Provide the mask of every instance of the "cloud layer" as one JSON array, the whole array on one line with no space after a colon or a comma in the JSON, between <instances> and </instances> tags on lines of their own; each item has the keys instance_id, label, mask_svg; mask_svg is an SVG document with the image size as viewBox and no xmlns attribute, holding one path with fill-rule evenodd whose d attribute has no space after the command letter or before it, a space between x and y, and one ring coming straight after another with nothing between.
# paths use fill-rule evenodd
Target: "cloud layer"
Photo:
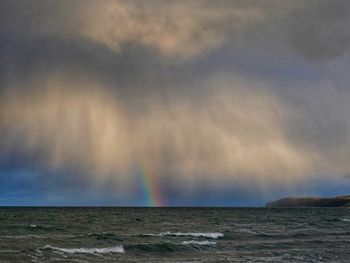
<instances>
[{"instance_id":1,"label":"cloud layer","mask_svg":"<svg viewBox=\"0 0 350 263\"><path fill-rule=\"evenodd\" d=\"M350 113L348 84L350 80L345 69L350 65L348 53L350 40L348 29L350 22L348 1L263 1L126 1L120 0L32 1L18 2L5 0L0 3L0 97L0 166L9 162L10 157L19 153L25 156L24 165L50 171L56 176L61 171L71 171L100 182L112 179L121 184L131 184L139 167L152 171L160 182L196 187L208 182L219 187L229 182L252 181L263 187L274 184L289 185L323 177L340 177L350 173L347 157L350 153L350 122L347 117Z\"/></svg>"}]
</instances>

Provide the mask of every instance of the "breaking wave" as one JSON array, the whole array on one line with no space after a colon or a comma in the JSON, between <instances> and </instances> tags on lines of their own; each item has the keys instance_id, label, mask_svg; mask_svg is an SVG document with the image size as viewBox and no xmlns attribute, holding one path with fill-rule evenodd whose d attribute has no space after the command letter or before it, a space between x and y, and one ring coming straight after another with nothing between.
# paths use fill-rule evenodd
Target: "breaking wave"
<instances>
[{"instance_id":1,"label":"breaking wave","mask_svg":"<svg viewBox=\"0 0 350 263\"><path fill-rule=\"evenodd\" d=\"M120 253L125 253L124 247L121 245L116 246L112 247L98 248L63 248L47 245L42 249L48 249L62 252L70 254L101 254Z\"/></svg>"}]
</instances>

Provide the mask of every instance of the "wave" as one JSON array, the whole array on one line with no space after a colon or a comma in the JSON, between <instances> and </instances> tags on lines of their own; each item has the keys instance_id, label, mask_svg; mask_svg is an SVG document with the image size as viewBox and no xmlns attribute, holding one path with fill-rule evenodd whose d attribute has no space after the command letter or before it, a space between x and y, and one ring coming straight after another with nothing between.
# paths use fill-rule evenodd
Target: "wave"
<instances>
[{"instance_id":1,"label":"wave","mask_svg":"<svg viewBox=\"0 0 350 263\"><path fill-rule=\"evenodd\" d=\"M4 249L5 250L0 250L0 253L9 253L13 254L14 253L18 253L22 251L23 250L18 250Z\"/></svg>"},{"instance_id":2,"label":"wave","mask_svg":"<svg viewBox=\"0 0 350 263\"><path fill-rule=\"evenodd\" d=\"M60 234L40 235L29 234L27 235L0 235L0 239L53 239L51 238L61 239L72 238L77 237L77 236L70 234L64 234L58 235Z\"/></svg>"},{"instance_id":3,"label":"wave","mask_svg":"<svg viewBox=\"0 0 350 263\"><path fill-rule=\"evenodd\" d=\"M161 237L163 236L180 237L184 237L188 236L202 238L209 238L216 239L220 238L224 236L224 234L219 232L206 233L198 232L172 232L168 231L166 232L162 232L158 234L143 234L143 236L157 236Z\"/></svg>"},{"instance_id":4,"label":"wave","mask_svg":"<svg viewBox=\"0 0 350 263\"><path fill-rule=\"evenodd\" d=\"M205 249L202 247L216 245L216 242L191 240L189 241L184 241L180 243L167 242L151 243L142 243L125 245L125 249L128 250L138 250L150 252L167 252L186 251L194 249L199 250Z\"/></svg>"},{"instance_id":5,"label":"wave","mask_svg":"<svg viewBox=\"0 0 350 263\"><path fill-rule=\"evenodd\" d=\"M110 232L103 232L99 233L90 233L86 235L89 237L90 237L94 238L98 240L110 240L108 239L113 240L122 241L123 239L117 235Z\"/></svg>"},{"instance_id":6,"label":"wave","mask_svg":"<svg viewBox=\"0 0 350 263\"><path fill-rule=\"evenodd\" d=\"M258 233L254 230L244 228L240 229L235 230L235 232L239 234L244 234L255 235Z\"/></svg>"},{"instance_id":7,"label":"wave","mask_svg":"<svg viewBox=\"0 0 350 263\"><path fill-rule=\"evenodd\" d=\"M198 246L205 245L216 245L216 242L206 241L201 241L191 240L189 241L184 241L180 244L185 245L200 245Z\"/></svg>"},{"instance_id":8,"label":"wave","mask_svg":"<svg viewBox=\"0 0 350 263\"><path fill-rule=\"evenodd\" d=\"M6 225L6 229L10 230L19 231L23 230L38 231L38 232L43 231L59 231L64 230L65 227L64 226L60 226L54 225L53 226L47 225L41 225L33 224L25 225L20 224L16 225Z\"/></svg>"},{"instance_id":9,"label":"wave","mask_svg":"<svg viewBox=\"0 0 350 263\"><path fill-rule=\"evenodd\" d=\"M125 249L128 250L138 250L150 252L172 252L186 250L190 249L189 247L184 245L167 242L161 242L157 243L146 243L130 244L125 246Z\"/></svg>"},{"instance_id":10,"label":"wave","mask_svg":"<svg viewBox=\"0 0 350 263\"><path fill-rule=\"evenodd\" d=\"M62 252L70 254L101 254L120 253L125 253L124 247L121 245L116 246L112 247L98 248L63 248L47 245L42 248L44 249L48 249Z\"/></svg>"},{"instance_id":11,"label":"wave","mask_svg":"<svg viewBox=\"0 0 350 263\"><path fill-rule=\"evenodd\" d=\"M23 226L17 226L20 228L22 227L33 230L62 230L65 228L61 226L49 226L45 225L29 224L31 225Z\"/></svg>"},{"instance_id":12,"label":"wave","mask_svg":"<svg viewBox=\"0 0 350 263\"><path fill-rule=\"evenodd\" d=\"M348 218L341 218L340 220L344 222L350 222L350 219Z\"/></svg>"},{"instance_id":13,"label":"wave","mask_svg":"<svg viewBox=\"0 0 350 263\"><path fill-rule=\"evenodd\" d=\"M38 239L42 239L49 238L49 236L33 235L2 235L1 234L0 239L36 239L34 238Z\"/></svg>"}]
</instances>

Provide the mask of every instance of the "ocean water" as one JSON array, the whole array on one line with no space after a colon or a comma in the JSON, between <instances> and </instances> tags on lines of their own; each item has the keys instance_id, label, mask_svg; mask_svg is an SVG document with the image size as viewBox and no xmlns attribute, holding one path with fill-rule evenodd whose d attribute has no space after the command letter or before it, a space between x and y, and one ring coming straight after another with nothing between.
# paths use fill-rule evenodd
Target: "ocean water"
<instances>
[{"instance_id":1,"label":"ocean water","mask_svg":"<svg viewBox=\"0 0 350 263\"><path fill-rule=\"evenodd\" d=\"M227 209L223 208L0 208L0 262L350 262L350 208L312 208L301 209L241 208Z\"/></svg>"}]
</instances>

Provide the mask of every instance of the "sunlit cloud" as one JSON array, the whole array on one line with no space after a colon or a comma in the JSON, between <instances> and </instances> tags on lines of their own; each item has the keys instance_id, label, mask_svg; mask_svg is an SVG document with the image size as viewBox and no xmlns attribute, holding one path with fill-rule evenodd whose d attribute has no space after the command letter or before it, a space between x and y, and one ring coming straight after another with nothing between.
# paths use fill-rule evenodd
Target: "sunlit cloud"
<instances>
[{"instance_id":1,"label":"sunlit cloud","mask_svg":"<svg viewBox=\"0 0 350 263\"><path fill-rule=\"evenodd\" d=\"M133 111L124 104L118 101L118 95L96 83L79 83L62 77L43 82L39 88L30 88L30 92L14 93L3 99L1 105L1 124L10 130L9 144L13 140L21 140L21 146L29 151L44 153L50 166L54 168L77 166L84 172L91 171L96 177L112 176L126 181L135 164L150 166L158 171L159 176L175 176L179 180L191 182L213 176L220 182L226 178L238 178L252 177L260 181L279 181L299 179L310 167L310 159L292 144L284 132L289 114L281 102L269 92L257 89L256 83L244 82L222 76L204 81L200 85L205 86L205 92L196 95L196 101L177 93L167 102L156 96L144 99L140 111Z\"/></svg>"}]
</instances>

